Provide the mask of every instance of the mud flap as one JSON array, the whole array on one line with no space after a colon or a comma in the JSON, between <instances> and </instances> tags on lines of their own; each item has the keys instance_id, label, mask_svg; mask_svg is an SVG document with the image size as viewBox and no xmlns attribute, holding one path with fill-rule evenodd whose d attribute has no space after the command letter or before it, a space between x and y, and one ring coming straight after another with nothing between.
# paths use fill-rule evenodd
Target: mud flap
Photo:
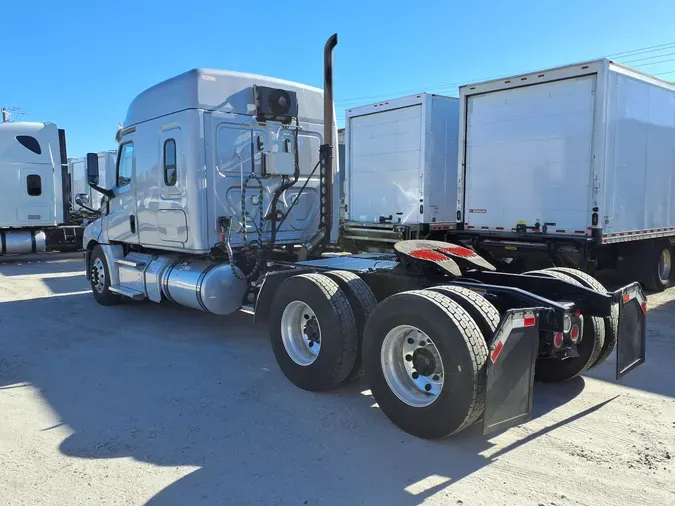
<instances>
[{"instance_id":1,"label":"mud flap","mask_svg":"<svg viewBox=\"0 0 675 506\"><path fill-rule=\"evenodd\" d=\"M487 367L485 411L483 418L483 434L487 434L517 425L530 419L533 405L533 392L535 365L538 353L539 341L539 320L542 308L531 308L529 309L512 309L505 313L489 345L489 354Z\"/></svg>"},{"instance_id":2,"label":"mud flap","mask_svg":"<svg viewBox=\"0 0 675 506\"><path fill-rule=\"evenodd\" d=\"M614 293L615 297L620 298L619 324L616 348L617 357L616 364L616 377L617 381L644 362L646 355L646 314L647 308L645 295L639 283L633 283Z\"/></svg>"}]
</instances>

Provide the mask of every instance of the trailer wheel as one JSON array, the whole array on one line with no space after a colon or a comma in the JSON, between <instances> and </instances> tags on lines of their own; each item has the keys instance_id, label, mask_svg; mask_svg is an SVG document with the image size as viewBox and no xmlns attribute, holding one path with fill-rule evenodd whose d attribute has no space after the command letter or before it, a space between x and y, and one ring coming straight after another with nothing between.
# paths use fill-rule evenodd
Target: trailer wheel
<instances>
[{"instance_id":1,"label":"trailer wheel","mask_svg":"<svg viewBox=\"0 0 675 506\"><path fill-rule=\"evenodd\" d=\"M346 295L333 280L325 276L311 273L293 276L285 280L278 288L270 308L270 336L272 347L276 360L286 377L297 386L305 390L316 391L326 390L334 388L344 381L353 368L355 362L357 349L357 334L355 317Z\"/></svg>"},{"instance_id":2,"label":"trailer wheel","mask_svg":"<svg viewBox=\"0 0 675 506\"><path fill-rule=\"evenodd\" d=\"M594 367L604 362L611 354L615 347L617 341L619 321L619 306L613 303L611 311L611 316L603 318L605 334L603 347L598 358L590 367ZM560 267L546 269L566 274L575 279L587 287L599 292L607 292L607 289L597 280L592 276L582 271L576 269Z\"/></svg>"},{"instance_id":3,"label":"trailer wheel","mask_svg":"<svg viewBox=\"0 0 675 506\"><path fill-rule=\"evenodd\" d=\"M351 380L362 376L362 362L361 357L363 332L368 318L377 305L377 299L366 282L357 275L348 271L330 271L323 274L335 281L347 297L355 317L357 333L357 352L355 362L353 367L346 379Z\"/></svg>"},{"instance_id":4,"label":"trailer wheel","mask_svg":"<svg viewBox=\"0 0 675 506\"><path fill-rule=\"evenodd\" d=\"M490 341L498 326L501 318L499 313L492 303L479 294L467 288L453 285L434 286L430 290L442 293L450 298L462 307L471 316L478 326L486 342Z\"/></svg>"},{"instance_id":5,"label":"trailer wheel","mask_svg":"<svg viewBox=\"0 0 675 506\"><path fill-rule=\"evenodd\" d=\"M396 294L382 301L372 313L366 325L363 341L364 368L373 395L383 412L400 428L413 435L424 438L442 438L458 432L474 423L483 414L485 398L486 367L488 352L487 346L478 326L461 306L444 294L426 290L416 290Z\"/></svg>"},{"instance_id":6,"label":"trailer wheel","mask_svg":"<svg viewBox=\"0 0 675 506\"><path fill-rule=\"evenodd\" d=\"M637 246L631 250L629 257L630 265L636 272L636 277L639 278L645 288L651 291L660 292L669 287L672 277L672 252L672 247L669 241L665 240L657 241L645 241L644 246Z\"/></svg>"},{"instance_id":7,"label":"trailer wheel","mask_svg":"<svg viewBox=\"0 0 675 506\"><path fill-rule=\"evenodd\" d=\"M583 338L577 346L578 357L572 357L564 359L538 359L535 368L535 379L544 382L562 382L577 376L591 367L597 360L603 348L605 332L603 318L595 317L583 317ZM554 277L574 284L581 285L579 281L566 274L551 270L530 271L526 274Z\"/></svg>"},{"instance_id":8,"label":"trailer wheel","mask_svg":"<svg viewBox=\"0 0 675 506\"><path fill-rule=\"evenodd\" d=\"M90 283L95 300L100 304L104 306L109 306L116 305L121 303L121 296L110 291L110 277L109 268L103 250L100 245L96 245L92 251L89 264L90 276Z\"/></svg>"}]
</instances>

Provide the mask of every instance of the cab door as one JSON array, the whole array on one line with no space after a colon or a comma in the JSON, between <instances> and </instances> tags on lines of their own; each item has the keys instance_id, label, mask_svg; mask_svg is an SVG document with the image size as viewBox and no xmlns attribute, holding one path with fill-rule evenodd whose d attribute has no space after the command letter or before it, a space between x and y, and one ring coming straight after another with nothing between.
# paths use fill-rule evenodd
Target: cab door
<instances>
[{"instance_id":1,"label":"cab door","mask_svg":"<svg viewBox=\"0 0 675 506\"><path fill-rule=\"evenodd\" d=\"M110 200L106 226L108 236L108 240L129 243L138 243L138 235L136 215L136 186L135 177L136 173L133 135L128 135L123 138L118 152L116 186L114 190L116 196Z\"/></svg>"}]
</instances>

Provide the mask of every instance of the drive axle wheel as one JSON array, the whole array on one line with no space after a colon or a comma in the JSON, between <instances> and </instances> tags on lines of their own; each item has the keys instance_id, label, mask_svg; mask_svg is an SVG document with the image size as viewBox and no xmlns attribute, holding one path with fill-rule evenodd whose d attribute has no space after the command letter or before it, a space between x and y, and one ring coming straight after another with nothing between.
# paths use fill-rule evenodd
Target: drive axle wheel
<instances>
[{"instance_id":1,"label":"drive axle wheel","mask_svg":"<svg viewBox=\"0 0 675 506\"><path fill-rule=\"evenodd\" d=\"M348 271L338 271L325 271L325 275L337 283L346 296L354 314L357 331L357 353L355 363L346 380L356 379L362 376L362 362L361 358L362 344L362 337L366 322L377 304L377 299L366 282L357 275Z\"/></svg>"},{"instance_id":2,"label":"drive axle wheel","mask_svg":"<svg viewBox=\"0 0 675 506\"><path fill-rule=\"evenodd\" d=\"M283 372L290 381L300 388L313 391L326 390L337 387L352 370L355 362L357 349L357 337L355 317L346 296L336 283L327 277L319 274L301 274L286 279L279 287L270 308L270 336L273 352L278 363Z\"/></svg>"},{"instance_id":3,"label":"drive axle wheel","mask_svg":"<svg viewBox=\"0 0 675 506\"><path fill-rule=\"evenodd\" d=\"M652 241L644 241L644 244L637 243L629 250L627 256L630 263L630 268L646 289L652 291L661 292L670 286L673 273L672 264L673 260L672 258L673 248L669 241L665 240L654 240Z\"/></svg>"},{"instance_id":4,"label":"drive axle wheel","mask_svg":"<svg viewBox=\"0 0 675 506\"><path fill-rule=\"evenodd\" d=\"M103 250L98 244L92 251L89 264L90 283L95 300L100 304L106 306L116 305L121 303L121 296L110 291L110 277L109 270Z\"/></svg>"},{"instance_id":5,"label":"drive axle wheel","mask_svg":"<svg viewBox=\"0 0 675 506\"><path fill-rule=\"evenodd\" d=\"M398 426L410 434L425 438L440 438L456 433L474 423L484 413L485 371L488 353L487 346L479 328L464 309L446 295L426 290L397 293L381 302L372 313L366 326L363 341L363 363L372 393L383 412Z\"/></svg>"},{"instance_id":6,"label":"drive axle wheel","mask_svg":"<svg viewBox=\"0 0 675 506\"><path fill-rule=\"evenodd\" d=\"M571 357L563 359L555 358L538 359L535 368L535 379L544 382L560 382L568 380L584 372L596 362L603 348L605 332L603 319L598 317L586 316L583 320L583 328L581 341L577 345L578 357ZM578 285L582 284L569 275L553 270L544 270L542 271L532 271L525 274L530 275L552 277Z\"/></svg>"},{"instance_id":7,"label":"drive axle wheel","mask_svg":"<svg viewBox=\"0 0 675 506\"><path fill-rule=\"evenodd\" d=\"M441 285L431 288L430 290L442 293L450 298L466 310L479 327L485 339L486 343L491 340L500 322L501 316L493 304L481 295L467 288L453 285Z\"/></svg>"},{"instance_id":8,"label":"drive axle wheel","mask_svg":"<svg viewBox=\"0 0 675 506\"><path fill-rule=\"evenodd\" d=\"M613 303L611 311L611 316L603 318L605 332L603 345L600 353L597 359L590 367L595 367L605 361L611 354L614 349L617 342L619 319L619 306ZM575 279L585 286L601 293L606 293L607 290L600 282L590 275L582 271L576 269L560 267L555 267L546 270L559 272L566 274Z\"/></svg>"}]
</instances>

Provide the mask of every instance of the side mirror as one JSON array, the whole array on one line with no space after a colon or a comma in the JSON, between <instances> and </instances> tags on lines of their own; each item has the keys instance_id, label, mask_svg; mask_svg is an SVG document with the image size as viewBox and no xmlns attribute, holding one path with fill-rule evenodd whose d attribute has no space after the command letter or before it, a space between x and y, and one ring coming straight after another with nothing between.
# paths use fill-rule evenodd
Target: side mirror
<instances>
[{"instance_id":1,"label":"side mirror","mask_svg":"<svg viewBox=\"0 0 675 506\"><path fill-rule=\"evenodd\" d=\"M98 185L99 181L99 176L98 155L95 153L87 153L86 159L87 165L87 171L88 181L90 185Z\"/></svg>"},{"instance_id":2,"label":"side mirror","mask_svg":"<svg viewBox=\"0 0 675 506\"><path fill-rule=\"evenodd\" d=\"M98 186L99 180L99 174L98 155L95 153L87 153L86 159L87 165L87 174L89 186L95 190L111 199L115 197L114 191L110 189L105 189ZM76 203L77 201L77 195L76 197Z\"/></svg>"},{"instance_id":3,"label":"side mirror","mask_svg":"<svg viewBox=\"0 0 675 506\"><path fill-rule=\"evenodd\" d=\"M81 193L77 193L75 197L75 202L79 205L88 205L90 201L89 195Z\"/></svg>"}]
</instances>

